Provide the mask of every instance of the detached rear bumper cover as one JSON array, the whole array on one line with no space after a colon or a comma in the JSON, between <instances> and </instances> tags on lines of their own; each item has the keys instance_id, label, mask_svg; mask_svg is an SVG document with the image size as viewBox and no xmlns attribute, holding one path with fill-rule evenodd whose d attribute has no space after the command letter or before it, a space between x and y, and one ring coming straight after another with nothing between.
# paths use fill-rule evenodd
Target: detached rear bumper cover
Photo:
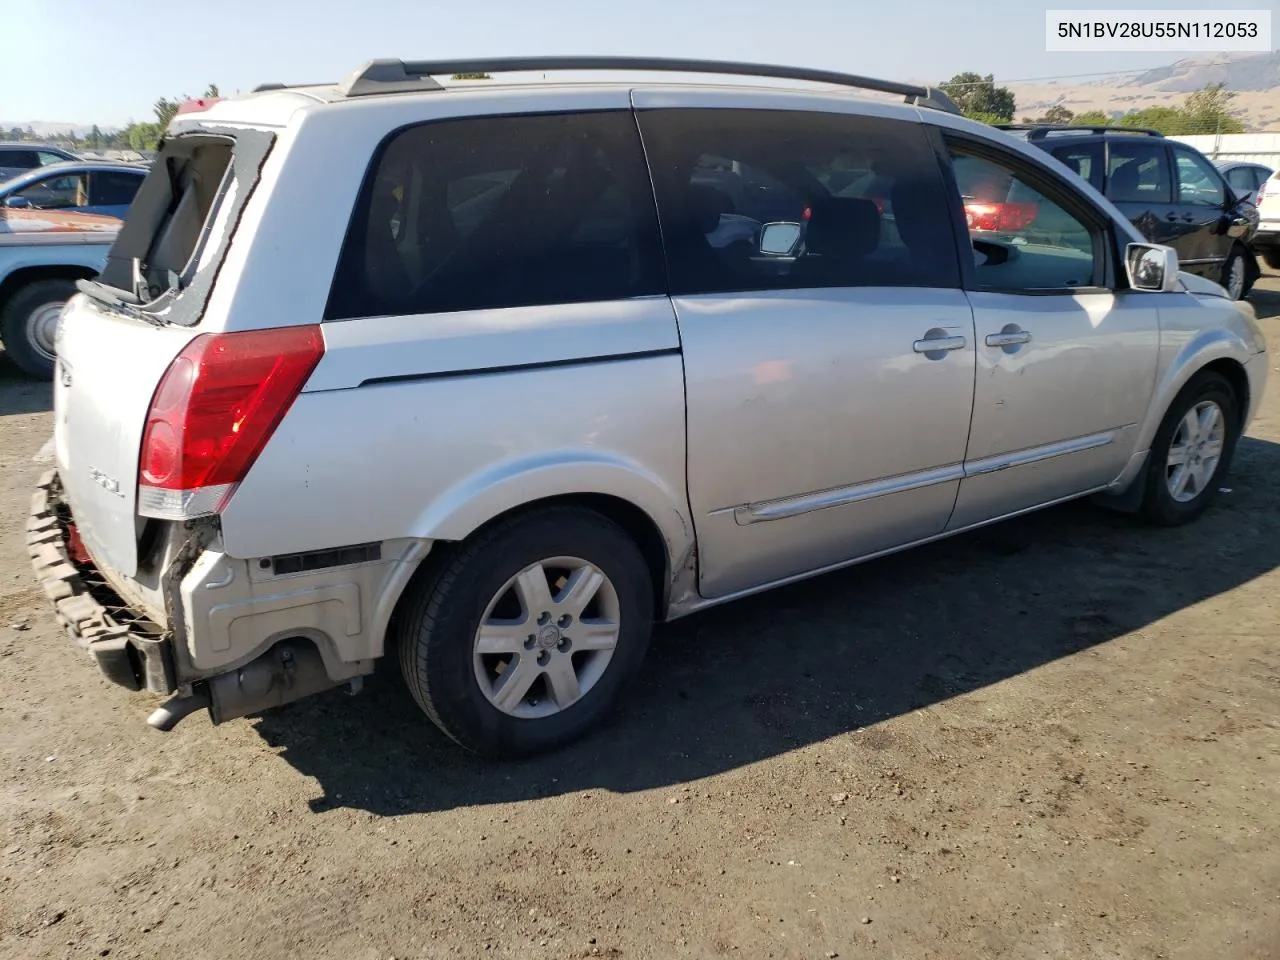
<instances>
[{"instance_id":1,"label":"detached rear bumper cover","mask_svg":"<svg viewBox=\"0 0 1280 960\"><path fill-rule=\"evenodd\" d=\"M55 469L41 476L32 498L26 531L28 551L36 576L55 606L56 615L78 646L87 651L107 679L129 689L165 694L176 690L170 638L139 630L127 614L128 608L93 567L74 562L67 544L67 527L59 512L59 481Z\"/></svg>"}]
</instances>

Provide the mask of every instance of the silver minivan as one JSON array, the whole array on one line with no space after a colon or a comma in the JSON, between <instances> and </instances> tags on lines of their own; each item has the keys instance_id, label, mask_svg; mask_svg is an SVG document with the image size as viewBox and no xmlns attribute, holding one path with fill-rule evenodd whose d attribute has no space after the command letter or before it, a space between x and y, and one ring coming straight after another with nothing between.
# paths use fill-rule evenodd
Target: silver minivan
<instances>
[{"instance_id":1,"label":"silver minivan","mask_svg":"<svg viewBox=\"0 0 1280 960\"><path fill-rule=\"evenodd\" d=\"M64 309L56 343L54 470L40 482L28 527L32 559L61 619L110 680L172 697L149 720L161 730L206 707L215 724L361 679L390 654L424 712L461 745L490 754L528 753L560 746L598 725L643 658L653 623L1073 498L1091 496L1164 525L1189 521L1208 507L1263 391L1268 358L1253 312L1210 281L1178 273L1174 251L1148 243L1105 198L1046 153L958 115L944 95L924 88L794 68L687 61L552 58L458 63L371 62L335 86L267 87L177 115L103 269ZM570 82L438 81L455 73L613 71L615 76ZM706 74L753 75L755 85L705 80Z\"/></svg>"}]
</instances>

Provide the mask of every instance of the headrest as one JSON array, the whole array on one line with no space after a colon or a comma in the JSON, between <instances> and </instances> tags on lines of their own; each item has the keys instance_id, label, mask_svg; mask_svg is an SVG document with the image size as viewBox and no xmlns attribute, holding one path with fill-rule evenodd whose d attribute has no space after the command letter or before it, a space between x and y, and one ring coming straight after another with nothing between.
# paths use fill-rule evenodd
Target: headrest
<instances>
[{"instance_id":1,"label":"headrest","mask_svg":"<svg viewBox=\"0 0 1280 960\"><path fill-rule=\"evenodd\" d=\"M821 255L844 258L865 256L876 249L880 241L881 218L874 201L862 198L826 198L813 203L805 241L808 252Z\"/></svg>"},{"instance_id":2,"label":"headrest","mask_svg":"<svg viewBox=\"0 0 1280 960\"><path fill-rule=\"evenodd\" d=\"M690 184L687 193L687 208L693 224L703 235L712 233L720 224L722 214L731 212L733 205L730 197L722 191L714 187L703 184Z\"/></svg>"}]
</instances>

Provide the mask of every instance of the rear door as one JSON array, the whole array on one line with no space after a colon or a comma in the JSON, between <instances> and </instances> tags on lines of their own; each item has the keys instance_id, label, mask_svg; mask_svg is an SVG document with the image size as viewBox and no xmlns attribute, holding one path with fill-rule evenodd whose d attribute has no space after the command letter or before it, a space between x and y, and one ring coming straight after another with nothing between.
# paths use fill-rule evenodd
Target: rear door
<instances>
[{"instance_id":1,"label":"rear door","mask_svg":"<svg viewBox=\"0 0 1280 960\"><path fill-rule=\"evenodd\" d=\"M959 285L958 257L936 160L922 126L904 120L781 109L716 108L714 95L643 91L634 95L658 200L670 281L685 361L689 494L698 539L700 584L704 596L720 597L896 547L942 532L954 504L969 427L975 358L971 310ZM783 224L764 240L765 220Z\"/></svg>"},{"instance_id":2,"label":"rear door","mask_svg":"<svg viewBox=\"0 0 1280 960\"><path fill-rule=\"evenodd\" d=\"M1149 241L1174 247L1179 253L1180 259L1187 259L1192 248L1191 229L1181 218L1174 200L1174 184L1171 159L1166 142L1161 138L1149 138L1137 135L1112 137L1107 143L1107 177L1105 195L1143 234Z\"/></svg>"},{"instance_id":3,"label":"rear door","mask_svg":"<svg viewBox=\"0 0 1280 960\"><path fill-rule=\"evenodd\" d=\"M1229 191L1220 171L1198 151L1184 144L1170 143L1174 161L1176 187L1175 200L1184 245L1179 252L1183 268L1218 281L1222 276L1225 263L1234 242L1227 229Z\"/></svg>"},{"instance_id":4,"label":"rear door","mask_svg":"<svg viewBox=\"0 0 1280 960\"><path fill-rule=\"evenodd\" d=\"M137 510L139 453L148 410L157 385L177 353L197 334L215 273L229 239L229 224L235 223L271 142L271 134L243 130L234 141L229 136L189 135L170 139L137 195L135 214L123 225L90 294L74 296L59 322L55 376L55 444L59 473L82 539L98 566L127 577L137 573L139 540L144 524ZM144 283L135 285L135 259L139 262ZM122 306L122 301L140 301L142 306Z\"/></svg>"}]
</instances>

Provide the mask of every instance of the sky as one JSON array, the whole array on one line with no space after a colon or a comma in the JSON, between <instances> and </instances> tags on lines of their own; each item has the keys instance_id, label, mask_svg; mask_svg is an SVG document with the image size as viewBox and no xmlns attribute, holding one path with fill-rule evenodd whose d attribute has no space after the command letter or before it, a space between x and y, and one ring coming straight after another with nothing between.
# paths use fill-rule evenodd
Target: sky
<instances>
[{"instance_id":1,"label":"sky","mask_svg":"<svg viewBox=\"0 0 1280 960\"><path fill-rule=\"evenodd\" d=\"M151 118L151 104L160 96L198 95L213 81L225 95L271 81L291 83L337 81L365 60L380 57L417 59L548 54L642 55L744 60L824 68L903 81L938 82L964 70L993 74L1000 82L1146 69L1190 54L1046 53L1044 10L1122 7L1133 9L1271 9L1278 30L1277 0L1123 0L783 0L453 0L218 0L201 3L146 0L12 0L3 17L7 42L0 54L0 121L53 121L109 127Z\"/></svg>"}]
</instances>

